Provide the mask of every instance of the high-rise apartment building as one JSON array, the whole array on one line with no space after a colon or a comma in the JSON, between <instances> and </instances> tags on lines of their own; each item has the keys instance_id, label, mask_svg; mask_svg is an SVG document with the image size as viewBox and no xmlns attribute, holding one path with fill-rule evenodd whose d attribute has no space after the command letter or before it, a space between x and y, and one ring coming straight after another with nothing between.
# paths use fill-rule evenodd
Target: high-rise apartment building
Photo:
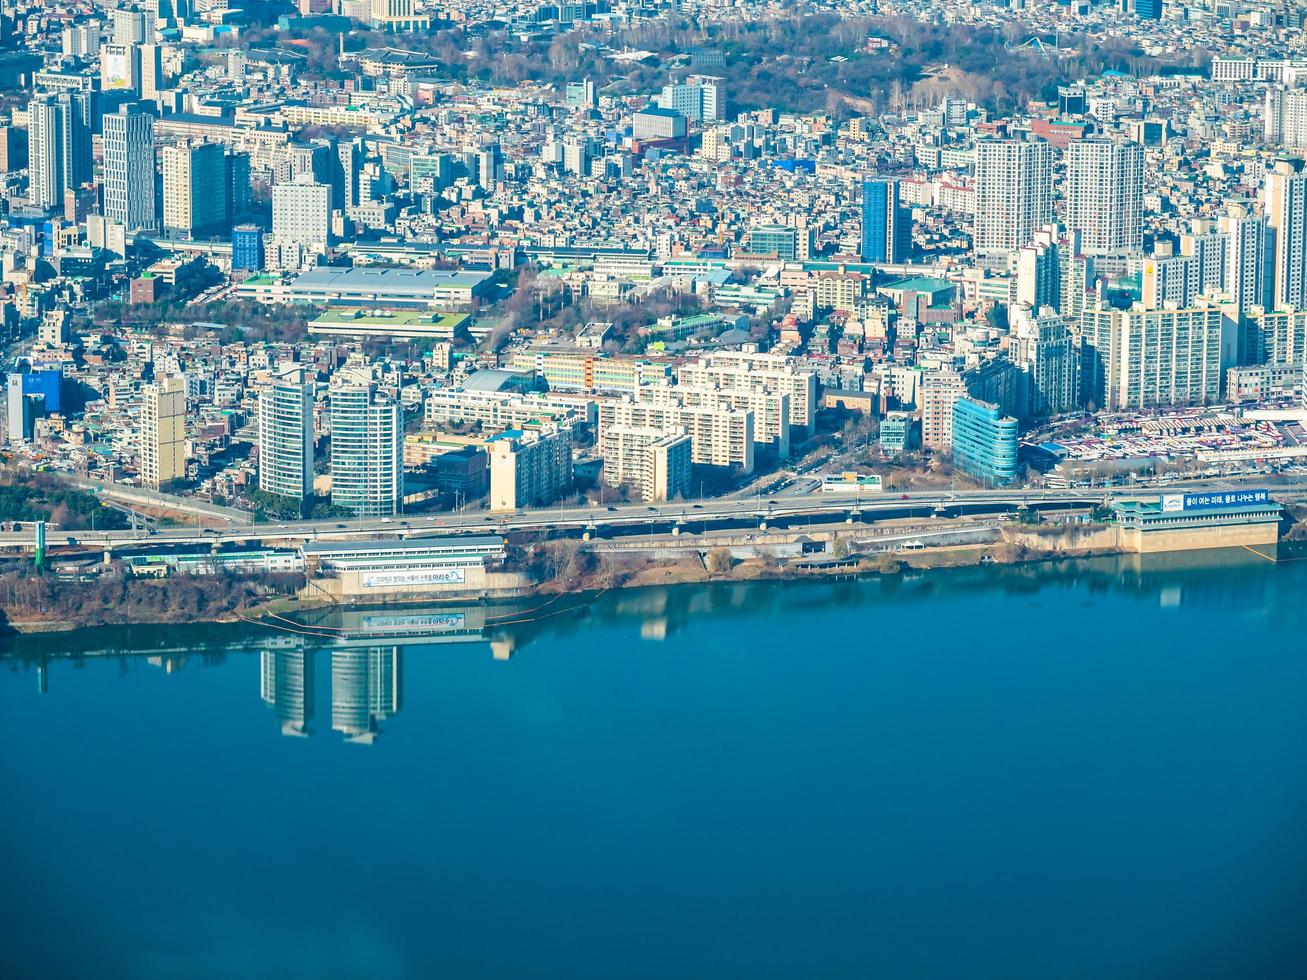
<instances>
[{"instance_id":1,"label":"high-rise apartment building","mask_svg":"<svg viewBox=\"0 0 1307 980\"><path fill-rule=\"evenodd\" d=\"M495 511L512 511L522 507L539 506L553 502L573 481L571 427L549 425L527 431L510 429L497 434L487 441L490 478L490 510Z\"/></svg>"},{"instance_id":2,"label":"high-rise apartment building","mask_svg":"<svg viewBox=\"0 0 1307 980\"><path fill-rule=\"evenodd\" d=\"M902 204L899 181L890 179L864 180L862 187L861 257L863 261L896 264L904 262L911 249L911 212Z\"/></svg>"},{"instance_id":3,"label":"high-rise apartment building","mask_svg":"<svg viewBox=\"0 0 1307 980\"><path fill-rule=\"evenodd\" d=\"M194 145L165 146L159 154L162 176L163 225L165 229L191 236L203 236L224 231L230 210L226 153L221 145L213 143Z\"/></svg>"},{"instance_id":4,"label":"high-rise apartment building","mask_svg":"<svg viewBox=\"0 0 1307 980\"><path fill-rule=\"evenodd\" d=\"M90 59L97 57L100 45L100 22L91 20L65 27L62 36L62 53L69 57Z\"/></svg>"},{"instance_id":5,"label":"high-rise apartment building","mask_svg":"<svg viewBox=\"0 0 1307 980\"><path fill-rule=\"evenodd\" d=\"M1223 368L1234 362L1235 324L1219 307L1207 306L1185 309L1119 310L1100 307L1081 313L1081 371L1083 400L1098 410L1119 410L1213 403L1220 399Z\"/></svg>"},{"instance_id":6,"label":"high-rise apartment building","mask_svg":"<svg viewBox=\"0 0 1307 980\"><path fill-rule=\"evenodd\" d=\"M943 453L950 451L952 446L953 408L958 399L967 394L962 377L954 371L931 371L926 373L921 385L922 409L922 443L924 448Z\"/></svg>"},{"instance_id":7,"label":"high-rise apartment building","mask_svg":"<svg viewBox=\"0 0 1307 980\"><path fill-rule=\"evenodd\" d=\"M314 386L312 380L306 380L302 370L295 369L272 381L260 392L258 421L259 489L265 492L293 498L305 499L312 496L314 468Z\"/></svg>"},{"instance_id":8,"label":"high-rise apartment building","mask_svg":"<svg viewBox=\"0 0 1307 980\"><path fill-rule=\"evenodd\" d=\"M65 190L77 188L92 178L90 115L91 93L82 91L66 91L53 95L38 96L29 105L28 156L29 184L29 199L34 206L42 208L63 207Z\"/></svg>"},{"instance_id":9,"label":"high-rise apartment building","mask_svg":"<svg viewBox=\"0 0 1307 980\"><path fill-rule=\"evenodd\" d=\"M1307 174L1290 172L1286 169L1267 174L1264 193L1265 211L1268 223L1274 229L1273 288L1273 304L1277 308L1307 309Z\"/></svg>"},{"instance_id":10,"label":"high-rise apartment building","mask_svg":"<svg viewBox=\"0 0 1307 980\"><path fill-rule=\"evenodd\" d=\"M1307 89L1275 86L1266 88L1264 99L1264 135L1266 143L1281 145L1293 149L1307 149Z\"/></svg>"},{"instance_id":11,"label":"high-rise apartment building","mask_svg":"<svg viewBox=\"0 0 1307 980\"><path fill-rule=\"evenodd\" d=\"M379 392L368 379L341 372L330 390L330 403L332 503L360 517L382 517L396 515L402 504L404 485L403 456L404 431L402 410L396 402Z\"/></svg>"},{"instance_id":12,"label":"high-rise apartment building","mask_svg":"<svg viewBox=\"0 0 1307 980\"><path fill-rule=\"evenodd\" d=\"M158 226L155 191L156 177L153 118L133 104L103 116L104 184L104 215L107 220L121 225L128 230L155 230Z\"/></svg>"},{"instance_id":13,"label":"high-rise apartment building","mask_svg":"<svg viewBox=\"0 0 1307 980\"><path fill-rule=\"evenodd\" d=\"M272 192L272 236L278 243L293 243L309 249L324 250L330 239L331 186L303 177L293 182L274 185Z\"/></svg>"},{"instance_id":14,"label":"high-rise apartment building","mask_svg":"<svg viewBox=\"0 0 1307 980\"><path fill-rule=\"evenodd\" d=\"M1224 292L1230 303L1238 330L1233 364L1243 365L1256 363L1258 346L1254 334L1245 320L1250 308L1272 309L1274 278L1272 264L1274 253L1274 233L1263 215L1251 215L1243 208L1221 218L1220 226L1227 239L1226 278Z\"/></svg>"},{"instance_id":15,"label":"high-rise apartment building","mask_svg":"<svg viewBox=\"0 0 1307 980\"><path fill-rule=\"evenodd\" d=\"M1053 148L1045 142L1008 139L977 141L975 149L975 217L973 241L974 250L980 254L1011 252L1029 243L1036 229L1053 220L1053 191L1052 184Z\"/></svg>"},{"instance_id":16,"label":"high-rise apartment building","mask_svg":"<svg viewBox=\"0 0 1307 980\"><path fill-rule=\"evenodd\" d=\"M1057 225L1037 230L1032 241L1019 249L1017 257L1016 284L1016 302L1035 309L1047 306L1057 309L1060 303L1060 288L1059 237Z\"/></svg>"},{"instance_id":17,"label":"high-rise apartment building","mask_svg":"<svg viewBox=\"0 0 1307 980\"><path fill-rule=\"evenodd\" d=\"M1142 246L1144 151L1140 144L1102 139L1085 139L1072 141L1067 149L1066 190L1066 225L1081 233L1081 250L1083 254L1096 255L1139 251Z\"/></svg>"},{"instance_id":18,"label":"high-rise apartment building","mask_svg":"<svg viewBox=\"0 0 1307 980\"><path fill-rule=\"evenodd\" d=\"M1036 417L1075 408L1079 398L1079 378L1078 353L1070 330L1064 318L1046 306L1036 311L1024 306L1013 306L1010 311L1010 357L1022 372L1023 391L1019 399L1021 414L1025 417Z\"/></svg>"},{"instance_id":19,"label":"high-rise apartment building","mask_svg":"<svg viewBox=\"0 0 1307 980\"><path fill-rule=\"evenodd\" d=\"M692 458L691 439L683 429L667 430L652 428L613 425L605 433L603 476L604 482L613 487L628 486L643 501L660 501L689 497L692 482Z\"/></svg>"},{"instance_id":20,"label":"high-rise apartment building","mask_svg":"<svg viewBox=\"0 0 1307 980\"><path fill-rule=\"evenodd\" d=\"M140 475L142 484L156 490L174 480L184 478L186 474L185 420L186 416L186 386L183 377L170 377L156 383L144 386L140 418Z\"/></svg>"},{"instance_id":21,"label":"high-rise apartment building","mask_svg":"<svg viewBox=\"0 0 1307 980\"><path fill-rule=\"evenodd\" d=\"M614 426L650 428L666 431L683 428L691 437L692 462L697 465L728 469L746 475L753 472L755 464L754 415L748 410L724 408L711 405L690 405L676 400L661 404L642 399L627 398L619 401L606 401L599 404L598 441L601 454L605 452L608 430Z\"/></svg>"},{"instance_id":22,"label":"high-rise apartment building","mask_svg":"<svg viewBox=\"0 0 1307 980\"><path fill-rule=\"evenodd\" d=\"M799 437L805 437L813 431L817 406L817 373L803 362L778 354L721 351L708 354L676 368L679 385L727 389L740 389L774 395L788 395L791 428L798 431Z\"/></svg>"}]
</instances>

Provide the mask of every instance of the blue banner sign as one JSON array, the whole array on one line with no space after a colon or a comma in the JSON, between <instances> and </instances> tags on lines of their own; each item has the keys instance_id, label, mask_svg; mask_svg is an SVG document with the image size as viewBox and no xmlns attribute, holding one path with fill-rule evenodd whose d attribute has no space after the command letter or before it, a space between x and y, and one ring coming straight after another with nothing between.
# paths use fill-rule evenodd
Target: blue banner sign
<instances>
[{"instance_id":1,"label":"blue banner sign","mask_svg":"<svg viewBox=\"0 0 1307 980\"><path fill-rule=\"evenodd\" d=\"M1217 491L1184 494L1182 506L1184 510L1257 505L1270 503L1269 491L1264 489L1255 490Z\"/></svg>"}]
</instances>

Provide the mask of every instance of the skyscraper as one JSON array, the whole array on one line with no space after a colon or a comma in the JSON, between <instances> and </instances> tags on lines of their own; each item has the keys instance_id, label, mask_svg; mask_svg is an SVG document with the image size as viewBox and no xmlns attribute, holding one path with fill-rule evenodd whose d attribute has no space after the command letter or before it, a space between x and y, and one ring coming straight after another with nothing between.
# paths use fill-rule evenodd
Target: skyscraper
<instances>
[{"instance_id":1,"label":"skyscraper","mask_svg":"<svg viewBox=\"0 0 1307 980\"><path fill-rule=\"evenodd\" d=\"M1265 211L1268 223L1274 229L1273 290L1273 303L1276 309L1307 309L1307 174L1290 172L1286 169L1267 174L1265 186Z\"/></svg>"},{"instance_id":2,"label":"skyscraper","mask_svg":"<svg viewBox=\"0 0 1307 980\"><path fill-rule=\"evenodd\" d=\"M1260 346L1247 315L1251 307L1272 309L1274 277L1271 264L1274 254L1274 233L1263 216L1250 214L1244 209L1237 209L1220 219L1220 227L1227 240L1224 291L1230 299L1238 329L1237 342L1234 363L1240 365L1256 363Z\"/></svg>"},{"instance_id":3,"label":"skyscraper","mask_svg":"<svg viewBox=\"0 0 1307 980\"><path fill-rule=\"evenodd\" d=\"M330 389L332 504L346 508L359 517L390 517L398 512L403 496L403 447L404 437L402 411L392 399L378 393L369 379L352 377L346 372L339 372L340 381Z\"/></svg>"},{"instance_id":4,"label":"skyscraper","mask_svg":"<svg viewBox=\"0 0 1307 980\"><path fill-rule=\"evenodd\" d=\"M1283 145L1292 148L1307 148L1307 89L1272 86L1267 88L1264 99L1264 136L1267 143Z\"/></svg>"},{"instance_id":5,"label":"skyscraper","mask_svg":"<svg viewBox=\"0 0 1307 980\"><path fill-rule=\"evenodd\" d=\"M1048 143L1008 139L978 141L976 145L974 250L980 254L1011 252L1028 243L1036 229L1050 222L1053 218L1052 195L1053 149Z\"/></svg>"},{"instance_id":6,"label":"skyscraper","mask_svg":"<svg viewBox=\"0 0 1307 980\"><path fill-rule=\"evenodd\" d=\"M275 185L272 190L272 235L278 242L298 244L307 248L324 248L329 240L331 188L325 184L315 182L304 176L294 182Z\"/></svg>"},{"instance_id":7,"label":"skyscraper","mask_svg":"<svg viewBox=\"0 0 1307 980\"><path fill-rule=\"evenodd\" d=\"M1022 371L1024 389L1020 402L1020 415L1034 417L1070 409L1076 405L1079 397L1079 376L1077 352L1072 335L1064 319L1048 306L1036 310L1018 305L1010 309L1010 356Z\"/></svg>"},{"instance_id":8,"label":"skyscraper","mask_svg":"<svg viewBox=\"0 0 1307 980\"><path fill-rule=\"evenodd\" d=\"M314 470L313 383L305 380L303 370L295 369L272 381L260 392L258 421L259 489L265 492L300 499L311 497Z\"/></svg>"},{"instance_id":9,"label":"skyscraper","mask_svg":"<svg viewBox=\"0 0 1307 980\"><path fill-rule=\"evenodd\" d=\"M864 262L879 262L895 264L905 261L911 247L911 213L902 206L899 181L878 179L864 181L862 189L862 203L861 256Z\"/></svg>"},{"instance_id":10,"label":"skyscraper","mask_svg":"<svg viewBox=\"0 0 1307 980\"><path fill-rule=\"evenodd\" d=\"M172 377L144 387L140 418L140 475L142 484L156 490L173 480L186 477L185 427L186 389L184 378Z\"/></svg>"},{"instance_id":11,"label":"skyscraper","mask_svg":"<svg viewBox=\"0 0 1307 980\"><path fill-rule=\"evenodd\" d=\"M63 207L65 190L75 189L92 177L90 117L90 93L77 91L37 97L29 105L29 199L34 206L42 208Z\"/></svg>"},{"instance_id":12,"label":"skyscraper","mask_svg":"<svg viewBox=\"0 0 1307 980\"><path fill-rule=\"evenodd\" d=\"M153 118L134 105L120 107L119 112L107 114L103 118L104 176L104 215L107 220L123 225L127 230L155 230L158 226L155 202L155 157L153 131Z\"/></svg>"},{"instance_id":13,"label":"skyscraper","mask_svg":"<svg viewBox=\"0 0 1307 980\"><path fill-rule=\"evenodd\" d=\"M143 100L152 101L158 98L160 90L165 87L165 78L162 59L162 47L157 43L140 44L138 49L139 73L139 85L140 95Z\"/></svg>"},{"instance_id":14,"label":"skyscraper","mask_svg":"<svg viewBox=\"0 0 1307 980\"><path fill-rule=\"evenodd\" d=\"M1142 239L1144 155L1142 146L1135 143L1093 139L1073 141L1068 147L1066 181L1066 225L1081 232L1081 253L1088 255L1100 255L1141 250Z\"/></svg>"},{"instance_id":15,"label":"skyscraper","mask_svg":"<svg viewBox=\"0 0 1307 980\"><path fill-rule=\"evenodd\" d=\"M228 190L224 148L215 142L190 146L182 145L164 147L160 154L162 177L163 225L165 229L189 235L203 235L223 231L229 209L227 205Z\"/></svg>"},{"instance_id":16,"label":"skyscraper","mask_svg":"<svg viewBox=\"0 0 1307 980\"><path fill-rule=\"evenodd\" d=\"M29 199L34 207L49 208L62 204L64 191L67 187L64 132L67 125L66 113L53 96L45 96L33 100L29 105Z\"/></svg>"}]
</instances>

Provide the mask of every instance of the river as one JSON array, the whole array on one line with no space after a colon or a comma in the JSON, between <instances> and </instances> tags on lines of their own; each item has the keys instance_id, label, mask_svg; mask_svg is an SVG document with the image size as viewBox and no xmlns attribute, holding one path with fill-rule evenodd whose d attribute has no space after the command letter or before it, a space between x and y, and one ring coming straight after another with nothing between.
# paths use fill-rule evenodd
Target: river
<instances>
[{"instance_id":1,"label":"river","mask_svg":"<svg viewBox=\"0 0 1307 980\"><path fill-rule=\"evenodd\" d=\"M240 626L144 627L8 640L0 680L0 853L6 872L0 974L7 978L226 978L613 977L1167 978L1307 975L1301 912L1307 897L1307 563L1226 554L978 568L839 582L691 586L606 593L590 604L532 599L527 610L377 609L313 619L315 636ZM417 643L375 636L421 629Z\"/></svg>"}]
</instances>

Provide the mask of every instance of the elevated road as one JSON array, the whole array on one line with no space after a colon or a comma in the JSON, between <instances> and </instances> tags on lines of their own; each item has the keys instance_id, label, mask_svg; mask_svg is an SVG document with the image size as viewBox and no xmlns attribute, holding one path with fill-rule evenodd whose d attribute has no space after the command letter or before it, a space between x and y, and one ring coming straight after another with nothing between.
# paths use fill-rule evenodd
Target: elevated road
<instances>
[{"instance_id":1,"label":"elevated road","mask_svg":"<svg viewBox=\"0 0 1307 980\"><path fill-rule=\"evenodd\" d=\"M788 524L808 519L841 517L869 520L914 516L1002 513L1023 506L1046 509L1088 506L1110 499L1148 497L1163 493L1273 485L1277 497L1288 498L1307 492L1307 476L1271 480L1213 479L1183 482L1155 488L1044 490L1003 489L950 492L937 490L902 493L818 493L796 496L781 495L587 507L541 508L498 514L480 511L358 520L294 521L204 529L190 527L105 531L47 530L47 547L74 545L111 550L186 545L295 545L307 541L367 538L386 539L466 534L509 534L515 532L629 533L681 526L690 529L769 524ZM30 525L17 532L0 532L0 549L31 552L36 534Z\"/></svg>"}]
</instances>

